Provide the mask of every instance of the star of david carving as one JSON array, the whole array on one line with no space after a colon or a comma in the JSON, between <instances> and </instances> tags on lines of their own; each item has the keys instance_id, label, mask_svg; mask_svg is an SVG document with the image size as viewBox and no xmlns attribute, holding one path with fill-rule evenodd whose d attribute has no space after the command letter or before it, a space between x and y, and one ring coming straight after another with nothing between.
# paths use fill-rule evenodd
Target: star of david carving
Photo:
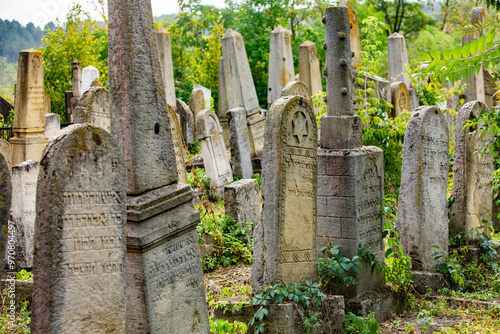
<instances>
[{"instance_id":1,"label":"star of david carving","mask_svg":"<svg viewBox=\"0 0 500 334\"><path fill-rule=\"evenodd\" d=\"M292 119L293 132L293 136L297 138L298 143L301 144L305 140L308 135L308 125L307 120L303 112L298 111L294 116L293 121Z\"/></svg>"}]
</instances>

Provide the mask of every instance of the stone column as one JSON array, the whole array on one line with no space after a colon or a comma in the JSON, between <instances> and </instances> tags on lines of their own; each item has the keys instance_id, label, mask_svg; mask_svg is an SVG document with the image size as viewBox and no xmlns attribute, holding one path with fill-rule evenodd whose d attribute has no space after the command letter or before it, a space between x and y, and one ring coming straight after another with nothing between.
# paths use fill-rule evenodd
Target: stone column
<instances>
[{"instance_id":1,"label":"stone column","mask_svg":"<svg viewBox=\"0 0 500 334\"><path fill-rule=\"evenodd\" d=\"M277 99L280 97L281 91L286 85L288 82L293 81L295 76L292 50L290 32L281 26L279 26L271 32L270 42L269 61L268 90L267 98L268 102L268 107Z\"/></svg>"},{"instance_id":2,"label":"stone column","mask_svg":"<svg viewBox=\"0 0 500 334\"><path fill-rule=\"evenodd\" d=\"M219 118L220 123L223 130L223 134L224 142L227 149L230 145L229 140L229 128L228 121L226 117L226 114L229 109L228 107L227 92L225 81L224 67L223 56L219 60L219 70L218 74L219 74L218 80L219 84L218 89L219 87L218 94L218 111L217 115Z\"/></svg>"},{"instance_id":3,"label":"stone column","mask_svg":"<svg viewBox=\"0 0 500 334\"><path fill-rule=\"evenodd\" d=\"M15 99L15 108L13 130L15 136L9 140L12 147L12 163L15 165L27 160L41 160L42 152L49 139L42 135L45 130L45 114L50 113L50 100L48 95L43 88L43 71L42 52L31 49L19 52L18 72Z\"/></svg>"},{"instance_id":4,"label":"stone column","mask_svg":"<svg viewBox=\"0 0 500 334\"><path fill-rule=\"evenodd\" d=\"M199 213L192 204L193 192L187 184L179 183L177 165L170 118L168 112L150 4L149 0L109 0L108 4L109 20L114 23L109 28L109 71L111 122L111 129L124 153L127 170L127 316L127 333L179 333L187 331L191 333L208 333L209 327L196 229L199 219Z\"/></svg>"},{"instance_id":5,"label":"stone column","mask_svg":"<svg viewBox=\"0 0 500 334\"><path fill-rule=\"evenodd\" d=\"M11 272L16 269L14 264L10 265L5 262L6 257L6 253L9 249L7 247L8 223L10 214L11 200L12 188L11 181L10 168L5 158L0 153L0 198L2 199L0 202L0 272L3 272L4 268Z\"/></svg>"},{"instance_id":6,"label":"stone column","mask_svg":"<svg viewBox=\"0 0 500 334\"><path fill-rule=\"evenodd\" d=\"M79 98L82 94L83 93L82 88L82 74L81 65L78 59L74 59L72 64L73 70L72 84L73 88L73 97L75 97Z\"/></svg>"},{"instance_id":7,"label":"stone column","mask_svg":"<svg viewBox=\"0 0 500 334\"><path fill-rule=\"evenodd\" d=\"M299 46L299 79L305 84L309 91L312 96L318 91L323 91L322 84L321 74L319 60L317 54L316 44L310 41L306 41Z\"/></svg>"},{"instance_id":8,"label":"stone column","mask_svg":"<svg viewBox=\"0 0 500 334\"><path fill-rule=\"evenodd\" d=\"M228 120L230 131L231 164L233 173L243 179L248 179L252 178L253 172L252 163L250 153L250 146L247 126L246 125L246 111L242 108L235 108L227 111Z\"/></svg>"},{"instance_id":9,"label":"stone column","mask_svg":"<svg viewBox=\"0 0 500 334\"><path fill-rule=\"evenodd\" d=\"M175 85L174 74L172 56L171 45L171 41L169 32L162 28L161 28L156 31L156 38L157 42L163 81L164 82L166 101L175 111L176 105Z\"/></svg>"},{"instance_id":10,"label":"stone column","mask_svg":"<svg viewBox=\"0 0 500 334\"><path fill-rule=\"evenodd\" d=\"M361 46L359 34L359 29L357 13L353 8L351 3L347 0L342 0L339 2L339 6L347 7L348 9L349 20L350 28L350 37L351 49L354 54L352 60L352 66L356 68L361 67L361 58L359 54L361 50Z\"/></svg>"},{"instance_id":11,"label":"stone column","mask_svg":"<svg viewBox=\"0 0 500 334\"><path fill-rule=\"evenodd\" d=\"M321 118L321 134L320 143L321 147L318 151L318 222L317 237L318 249L325 245L325 238L336 244L343 244L342 255L352 257L358 254L358 244L360 243L374 252L379 259L384 260L382 233L384 227L383 220L379 215L384 195L383 152L379 147L363 146L361 140L361 120L354 112L351 91L351 52L349 32L348 10L344 7L330 7L325 10L327 81L327 114ZM383 275L377 275L368 268L356 276L358 284L344 289L343 294L351 297L368 290L375 290L384 283Z\"/></svg>"},{"instance_id":12,"label":"stone column","mask_svg":"<svg viewBox=\"0 0 500 334\"><path fill-rule=\"evenodd\" d=\"M93 66L91 65L84 68L83 67L82 74L82 94L90 88L94 80L99 79L99 70Z\"/></svg>"}]
</instances>

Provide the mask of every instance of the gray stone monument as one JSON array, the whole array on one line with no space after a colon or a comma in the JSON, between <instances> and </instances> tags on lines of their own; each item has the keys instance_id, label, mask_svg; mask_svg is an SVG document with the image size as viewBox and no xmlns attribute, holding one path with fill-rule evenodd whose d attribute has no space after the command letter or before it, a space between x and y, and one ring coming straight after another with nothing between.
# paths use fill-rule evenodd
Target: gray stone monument
<instances>
[{"instance_id":1,"label":"gray stone monument","mask_svg":"<svg viewBox=\"0 0 500 334\"><path fill-rule=\"evenodd\" d=\"M193 113L196 119L197 115L204 110L208 108L205 107L205 98L202 90L200 89L193 89L189 99L189 107Z\"/></svg>"},{"instance_id":2,"label":"gray stone monument","mask_svg":"<svg viewBox=\"0 0 500 334\"><path fill-rule=\"evenodd\" d=\"M245 229L245 223L250 222L257 224L260 220L260 207L259 188L257 180L253 179L244 179L232 183L224 187L224 197L225 215L232 217L236 221Z\"/></svg>"},{"instance_id":3,"label":"gray stone monument","mask_svg":"<svg viewBox=\"0 0 500 334\"><path fill-rule=\"evenodd\" d=\"M231 164L233 173L243 179L248 179L252 178L253 172L252 163L250 155L250 146L247 126L246 125L246 111L242 108L236 108L228 110L227 115L230 131Z\"/></svg>"},{"instance_id":4,"label":"gray stone monument","mask_svg":"<svg viewBox=\"0 0 500 334\"><path fill-rule=\"evenodd\" d=\"M37 192L37 212L35 236L34 280L31 333L125 333L126 313L126 237L125 232L126 214L126 173L123 155L114 138L106 131L88 124L66 127L50 142L40 163L40 175Z\"/></svg>"},{"instance_id":5,"label":"gray stone monument","mask_svg":"<svg viewBox=\"0 0 500 334\"><path fill-rule=\"evenodd\" d=\"M391 93L391 100L393 107L391 115L393 117L399 117L401 113L405 110L411 112L411 109L409 93L406 85L402 82L393 82L390 87Z\"/></svg>"},{"instance_id":6,"label":"gray stone monument","mask_svg":"<svg viewBox=\"0 0 500 334\"><path fill-rule=\"evenodd\" d=\"M285 86L281 92L281 97L288 96L293 96L295 95L304 97L312 106L312 100L311 95L308 89L304 83L300 81L291 81Z\"/></svg>"},{"instance_id":7,"label":"gray stone monument","mask_svg":"<svg viewBox=\"0 0 500 334\"><path fill-rule=\"evenodd\" d=\"M195 84L194 86L193 84L193 89L200 89L203 93L205 104L205 109L212 109L211 104L211 90L201 85Z\"/></svg>"},{"instance_id":8,"label":"gray stone monument","mask_svg":"<svg viewBox=\"0 0 500 334\"><path fill-rule=\"evenodd\" d=\"M167 104L169 116L169 120L171 129L172 138L174 146L176 161L177 170L179 178L179 182L186 184L188 183L185 162L185 153L184 146L182 140L182 135L178 118L176 113L172 107L168 104Z\"/></svg>"},{"instance_id":9,"label":"gray stone monument","mask_svg":"<svg viewBox=\"0 0 500 334\"><path fill-rule=\"evenodd\" d=\"M304 282L308 279L317 280L317 270L315 262L317 252L316 241L317 204L316 200L317 186L317 126L314 112L311 105L303 98L299 96L283 97L274 102L267 115L264 152L262 162L262 190L263 206L261 220L254 229L254 255L251 276L253 293L257 293L267 286L282 283Z\"/></svg>"},{"instance_id":10,"label":"gray stone monument","mask_svg":"<svg viewBox=\"0 0 500 334\"><path fill-rule=\"evenodd\" d=\"M83 93L82 86L82 76L81 63L77 60L79 59L74 59L72 64L73 72L72 82L73 92L73 97L75 98L79 98L82 94Z\"/></svg>"},{"instance_id":11,"label":"gray stone monument","mask_svg":"<svg viewBox=\"0 0 500 334\"><path fill-rule=\"evenodd\" d=\"M184 140L188 145L194 143L194 132L195 118L193 113L186 103L180 100L181 99L176 99L177 105L176 109L179 116L179 120L182 136Z\"/></svg>"},{"instance_id":12,"label":"gray stone monument","mask_svg":"<svg viewBox=\"0 0 500 334\"><path fill-rule=\"evenodd\" d=\"M7 163L9 166L10 169L12 165L12 154L11 147L9 142L3 139L0 139L0 154L2 154L7 162Z\"/></svg>"},{"instance_id":13,"label":"gray stone monument","mask_svg":"<svg viewBox=\"0 0 500 334\"><path fill-rule=\"evenodd\" d=\"M175 83L174 76L172 56L171 41L169 32L162 28L161 28L156 31L156 38L158 46L159 55L163 81L164 82L166 101L175 110L176 106Z\"/></svg>"},{"instance_id":14,"label":"gray stone monument","mask_svg":"<svg viewBox=\"0 0 500 334\"><path fill-rule=\"evenodd\" d=\"M382 217L379 215L384 195L383 152L380 148L371 146L362 146L362 126L359 116L355 115L351 90L352 81L351 74L351 51L349 33L348 9L344 7L330 7L325 10L327 81L327 111L325 116L321 117L321 127L320 148L318 152L318 230L317 237L318 249L325 245L325 239L343 245L342 254L350 258L358 254L358 246L360 242L383 260L384 252L382 233L384 226ZM365 266L365 270L356 276L358 284L350 287L342 293L347 296L355 296L365 291L375 290L384 283L383 275L372 274Z\"/></svg>"},{"instance_id":15,"label":"gray stone monument","mask_svg":"<svg viewBox=\"0 0 500 334\"><path fill-rule=\"evenodd\" d=\"M84 92L84 93L81 97L74 111L74 123L88 123L102 128L108 131L111 129L110 120L111 119L110 110L109 93L107 89L103 87L91 87Z\"/></svg>"},{"instance_id":16,"label":"gray stone monument","mask_svg":"<svg viewBox=\"0 0 500 334\"><path fill-rule=\"evenodd\" d=\"M293 57L291 42L290 32L281 26L279 26L271 32L270 42L269 61L268 90L267 99L268 103L268 107L276 100L280 97L281 91L287 83L294 80L295 75Z\"/></svg>"},{"instance_id":17,"label":"gray stone monument","mask_svg":"<svg viewBox=\"0 0 500 334\"><path fill-rule=\"evenodd\" d=\"M199 221L199 213L192 204L193 192L190 186L179 182L175 150L161 72L150 2L146 0L109 0L108 5L109 20L114 23L109 28L109 72L111 120L111 129L124 153L127 170L127 333L181 333L187 331L191 333L209 333L209 325L196 227Z\"/></svg>"},{"instance_id":18,"label":"gray stone monument","mask_svg":"<svg viewBox=\"0 0 500 334\"><path fill-rule=\"evenodd\" d=\"M449 160L449 149L448 126L443 112L438 107L421 107L416 109L408 123L404 144L401 183L396 221L395 225L399 235L404 254L409 255L412 260L412 269L430 271L437 265L432 256L435 250L432 246L437 245L447 252L448 248L448 206L447 195Z\"/></svg>"},{"instance_id":19,"label":"gray stone monument","mask_svg":"<svg viewBox=\"0 0 500 334\"><path fill-rule=\"evenodd\" d=\"M449 232L450 236L454 236L461 232L465 234L469 233L471 229L484 225L482 219L490 220L492 208L492 183L494 167L493 166L493 159L488 149L483 156L477 151L487 140L491 139L491 134L488 132L484 138L481 133L474 135L470 133L474 130L470 128L464 129L467 121L476 118L483 110L487 110L486 106L483 102L477 101L472 101L465 104L458 112L456 121L453 174L453 185L450 198L454 198L454 202L451 207ZM480 231L486 233L489 231Z\"/></svg>"},{"instance_id":20,"label":"gray stone monument","mask_svg":"<svg viewBox=\"0 0 500 334\"><path fill-rule=\"evenodd\" d=\"M323 92L321 73L319 61L317 54L316 44L310 41L306 41L299 46L299 76L300 80L305 84L309 91L313 96L317 91Z\"/></svg>"},{"instance_id":21,"label":"gray stone monument","mask_svg":"<svg viewBox=\"0 0 500 334\"><path fill-rule=\"evenodd\" d=\"M34 234L36 214L36 201L37 183L39 171L39 161L33 160L29 160L12 167L12 187L13 185L11 216L16 228L16 237L17 241L16 248L16 264L23 268L33 268Z\"/></svg>"},{"instance_id":22,"label":"gray stone monument","mask_svg":"<svg viewBox=\"0 0 500 334\"><path fill-rule=\"evenodd\" d=\"M0 206L0 273L4 272L3 271L7 252L7 247L8 223L10 214L11 200L12 187L11 182L10 167L5 159L1 153L0 155L0 199L1 197ZM8 267L9 271L16 269L13 265L12 268Z\"/></svg>"},{"instance_id":23,"label":"gray stone monument","mask_svg":"<svg viewBox=\"0 0 500 334\"><path fill-rule=\"evenodd\" d=\"M91 65L84 68L83 67L82 74L82 86L81 90L82 94L90 88L94 80L99 79L99 70L93 66Z\"/></svg>"},{"instance_id":24,"label":"gray stone monument","mask_svg":"<svg viewBox=\"0 0 500 334\"><path fill-rule=\"evenodd\" d=\"M211 181L210 183L211 187L215 187L218 192L223 192L223 187L233 181L233 177L227 153L222 136L222 129L217 117L213 111L209 110L205 110L199 114L196 120L196 138L199 142L204 165L207 177L209 177Z\"/></svg>"},{"instance_id":25,"label":"gray stone monument","mask_svg":"<svg viewBox=\"0 0 500 334\"><path fill-rule=\"evenodd\" d=\"M230 145L229 140L229 128L228 121L226 117L226 114L229 109L228 107L227 92L225 81L224 67L223 56L219 60L219 70L218 74L219 74L218 80L219 84L218 88L218 111L217 115L219 118L220 123L223 130L223 136L225 145L228 149Z\"/></svg>"},{"instance_id":26,"label":"gray stone monument","mask_svg":"<svg viewBox=\"0 0 500 334\"><path fill-rule=\"evenodd\" d=\"M44 132L43 135L49 139L49 140L54 137L61 128L60 125L60 117L58 114L50 113L45 115L45 123L46 127Z\"/></svg>"}]
</instances>

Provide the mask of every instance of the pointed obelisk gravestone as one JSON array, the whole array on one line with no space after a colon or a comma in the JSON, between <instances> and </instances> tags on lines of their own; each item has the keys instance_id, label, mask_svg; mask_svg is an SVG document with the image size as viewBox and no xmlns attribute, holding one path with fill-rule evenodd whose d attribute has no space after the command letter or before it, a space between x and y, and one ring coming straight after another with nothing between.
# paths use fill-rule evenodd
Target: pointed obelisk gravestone
<instances>
[{"instance_id":1,"label":"pointed obelisk gravestone","mask_svg":"<svg viewBox=\"0 0 500 334\"><path fill-rule=\"evenodd\" d=\"M88 123L102 128L108 131L111 130L110 120L111 116L110 114L109 93L107 89L103 87L91 87L87 90L86 90L76 106L74 113L74 123Z\"/></svg>"},{"instance_id":2,"label":"pointed obelisk gravestone","mask_svg":"<svg viewBox=\"0 0 500 334\"><path fill-rule=\"evenodd\" d=\"M37 193L37 213L35 234L34 283L31 333L125 333L126 309L126 237L125 233L126 211L126 173L123 155L114 138L103 129L87 124L66 127L50 142L40 163L40 172Z\"/></svg>"},{"instance_id":3,"label":"pointed obelisk gravestone","mask_svg":"<svg viewBox=\"0 0 500 334\"><path fill-rule=\"evenodd\" d=\"M86 92L91 86L93 81L97 79L99 79L99 70L93 66L91 65L84 68L83 67L82 74L82 94Z\"/></svg>"},{"instance_id":4,"label":"pointed obelisk gravestone","mask_svg":"<svg viewBox=\"0 0 500 334\"><path fill-rule=\"evenodd\" d=\"M0 273L3 273L6 256L8 248L7 249L8 223L10 214L11 200L12 187L11 182L10 167L5 159L1 153L0 155ZM9 266L9 271L16 270L14 265L10 268ZM14 248L12 252L15 252Z\"/></svg>"},{"instance_id":5,"label":"pointed obelisk gravestone","mask_svg":"<svg viewBox=\"0 0 500 334\"><path fill-rule=\"evenodd\" d=\"M242 107L247 111L247 123L249 135L251 156L258 156L262 153L263 147L264 135L265 117L259 113L261 109L259 105L258 100L249 65L245 48L241 34L231 29L228 29L221 40L223 57L225 82L227 102L227 109Z\"/></svg>"},{"instance_id":6,"label":"pointed obelisk gravestone","mask_svg":"<svg viewBox=\"0 0 500 334\"><path fill-rule=\"evenodd\" d=\"M38 160L29 160L12 167L12 183L13 187L12 198L12 206L11 210L12 218L16 228L16 264L23 268L33 268L34 234L36 214L36 199L37 183L40 165Z\"/></svg>"},{"instance_id":7,"label":"pointed obelisk gravestone","mask_svg":"<svg viewBox=\"0 0 500 334\"><path fill-rule=\"evenodd\" d=\"M242 108L235 108L228 111L227 115L230 131L231 164L233 173L243 179L248 179L252 178L253 172L252 163L250 155L250 145L248 135L248 130L246 124L246 111Z\"/></svg>"},{"instance_id":8,"label":"pointed obelisk gravestone","mask_svg":"<svg viewBox=\"0 0 500 334\"><path fill-rule=\"evenodd\" d=\"M164 82L166 101L172 108L176 108L176 104L175 86L173 66L171 45L171 41L169 32L162 28L161 28L156 31L156 38L158 46L159 55L163 81Z\"/></svg>"},{"instance_id":9,"label":"pointed obelisk gravestone","mask_svg":"<svg viewBox=\"0 0 500 334\"><path fill-rule=\"evenodd\" d=\"M110 89L111 129L124 153L127 170L127 313L127 333L209 333L209 325L196 227L199 221L199 213L192 204L193 192L190 186L179 182L177 163L161 70L150 3L146 0L108 0L109 21L114 23L109 26L109 81Z\"/></svg>"},{"instance_id":10,"label":"pointed obelisk gravestone","mask_svg":"<svg viewBox=\"0 0 500 334\"><path fill-rule=\"evenodd\" d=\"M219 60L219 65L218 80L219 84L218 89L219 87L218 102L218 111L217 116L221 119L225 118L227 110L229 110L227 96L227 91L225 79L224 62L223 58L222 56Z\"/></svg>"},{"instance_id":11,"label":"pointed obelisk gravestone","mask_svg":"<svg viewBox=\"0 0 500 334\"><path fill-rule=\"evenodd\" d=\"M182 136L184 141L188 144L194 143L194 120L195 118L193 113L186 103L180 100L181 99L176 99L177 106L176 109L179 116L179 120Z\"/></svg>"},{"instance_id":12,"label":"pointed obelisk gravestone","mask_svg":"<svg viewBox=\"0 0 500 334\"><path fill-rule=\"evenodd\" d=\"M317 91L323 92L321 74L319 60L317 56L317 51L316 44L310 41L306 41L299 46L299 76L300 80L305 84L309 91L313 96Z\"/></svg>"},{"instance_id":13,"label":"pointed obelisk gravestone","mask_svg":"<svg viewBox=\"0 0 500 334\"><path fill-rule=\"evenodd\" d=\"M60 117L58 114L50 113L45 115L45 123L46 127L44 132L43 135L49 139L49 140L53 138L61 128L60 123Z\"/></svg>"},{"instance_id":14,"label":"pointed obelisk gravestone","mask_svg":"<svg viewBox=\"0 0 500 334\"><path fill-rule=\"evenodd\" d=\"M394 82L390 85L391 95L391 100L393 107L391 115L393 117L399 117L401 113L405 110L411 112L410 99L407 87L403 82Z\"/></svg>"},{"instance_id":15,"label":"pointed obelisk gravestone","mask_svg":"<svg viewBox=\"0 0 500 334\"><path fill-rule=\"evenodd\" d=\"M395 225L399 235L404 254L409 255L412 260L412 269L430 271L435 267L436 263L431 255L436 251L431 247L437 245L447 252L448 248L448 206L447 195L449 160L449 149L448 126L443 112L436 107L421 107L416 109L408 123L404 143L401 183L396 221Z\"/></svg>"},{"instance_id":16,"label":"pointed obelisk gravestone","mask_svg":"<svg viewBox=\"0 0 500 334\"><path fill-rule=\"evenodd\" d=\"M312 100L311 95L309 91L304 83L300 81L293 81L291 82L290 82L285 86L281 92L281 97L288 96L293 96L295 95L304 97L312 106Z\"/></svg>"},{"instance_id":17,"label":"pointed obelisk gravestone","mask_svg":"<svg viewBox=\"0 0 500 334\"><path fill-rule=\"evenodd\" d=\"M200 113L196 119L196 137L200 144L200 148L203 158L206 174L211 179L210 186L216 188L218 192L223 192L223 187L233 181L232 173L227 153L222 136L222 129L216 115L210 110L205 110Z\"/></svg>"},{"instance_id":18,"label":"pointed obelisk gravestone","mask_svg":"<svg viewBox=\"0 0 500 334\"><path fill-rule=\"evenodd\" d=\"M261 221L254 229L254 255L251 275L253 292L258 292L267 286L282 283L304 282L308 279L316 280L317 276L315 261L317 251L316 247L317 179L317 126L314 112L311 105L303 98L299 96L283 97L274 102L267 114L264 151L262 162L262 187L263 207Z\"/></svg>"},{"instance_id":19,"label":"pointed obelisk gravestone","mask_svg":"<svg viewBox=\"0 0 500 334\"><path fill-rule=\"evenodd\" d=\"M358 247L360 243L375 253L382 261L384 247L382 238L383 220L379 213L384 195L383 152L380 148L371 146L367 147L362 145L362 126L360 118L354 112L352 95L351 56L349 33L348 11L346 7L330 7L325 10L326 55L327 71L327 111L325 116L321 117L321 134L320 143L321 147L318 151L318 230L317 237L318 249L325 245L325 239L343 245L342 254L350 258L358 254ZM349 296L355 296L365 291L374 290L383 284L383 275L376 275L366 268L356 276L358 284L346 288L343 294Z\"/></svg>"},{"instance_id":20,"label":"pointed obelisk gravestone","mask_svg":"<svg viewBox=\"0 0 500 334\"><path fill-rule=\"evenodd\" d=\"M268 89L267 100L269 106L280 97L281 91L289 82L294 80L295 75L292 49L291 42L290 32L281 26L279 26L271 32L270 42L269 61Z\"/></svg>"},{"instance_id":21,"label":"pointed obelisk gravestone","mask_svg":"<svg viewBox=\"0 0 500 334\"><path fill-rule=\"evenodd\" d=\"M339 2L339 6L343 6L348 8L349 21L350 27L350 37L351 49L354 54L352 61L352 66L356 68L361 67L361 58L359 54L361 50L361 46L359 34L359 29L357 13L353 8L351 3L347 0L342 0Z\"/></svg>"},{"instance_id":22,"label":"pointed obelisk gravestone","mask_svg":"<svg viewBox=\"0 0 500 334\"><path fill-rule=\"evenodd\" d=\"M12 165L12 154L11 147L9 142L3 139L0 139L0 154L2 154L7 162L7 163L9 166L10 169Z\"/></svg>"},{"instance_id":23,"label":"pointed obelisk gravestone","mask_svg":"<svg viewBox=\"0 0 500 334\"><path fill-rule=\"evenodd\" d=\"M450 197L454 199L451 209L449 232L450 238L461 232L465 234L469 233L472 228L483 226L483 219L488 220L490 219L492 208L492 201L493 159L488 149L483 156L477 151L482 145L492 137L489 131L484 138L481 133L474 135L470 133L475 130L470 128L464 129L468 120L476 119L483 110L487 110L486 106L483 102L477 101L472 101L465 104L459 111L457 115L454 154L453 177L453 185ZM487 230L479 232L489 232Z\"/></svg>"},{"instance_id":24,"label":"pointed obelisk gravestone","mask_svg":"<svg viewBox=\"0 0 500 334\"><path fill-rule=\"evenodd\" d=\"M50 113L50 100L48 95L43 88L43 71L42 52L31 49L19 52L19 56L17 80L15 98L15 108L13 129L14 135L10 140L12 151L12 164L15 165L27 160L40 160L44 148L48 141L43 134L45 130L45 114Z\"/></svg>"}]
</instances>

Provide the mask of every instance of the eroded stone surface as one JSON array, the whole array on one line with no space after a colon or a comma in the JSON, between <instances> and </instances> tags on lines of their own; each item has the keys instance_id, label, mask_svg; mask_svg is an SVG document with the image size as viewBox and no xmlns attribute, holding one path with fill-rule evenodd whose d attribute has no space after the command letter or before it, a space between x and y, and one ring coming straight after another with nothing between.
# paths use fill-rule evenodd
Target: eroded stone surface
<instances>
[{"instance_id":1,"label":"eroded stone surface","mask_svg":"<svg viewBox=\"0 0 500 334\"><path fill-rule=\"evenodd\" d=\"M412 258L412 267L416 270L432 270L436 264L431 255L436 251L431 246L438 245L444 251L448 252L448 206L447 195L449 160L449 146L447 122L443 113L436 107L423 107L416 109L408 123L404 143L401 183L396 222L396 226L404 253Z\"/></svg>"},{"instance_id":2,"label":"eroded stone surface","mask_svg":"<svg viewBox=\"0 0 500 334\"><path fill-rule=\"evenodd\" d=\"M348 8L349 21L350 27L350 36L351 50L355 55L352 59L352 66L356 68L361 67L361 58L359 54L361 50L361 46L359 34L359 30L358 19L357 14L349 0L342 0L339 2L339 6L343 6Z\"/></svg>"},{"instance_id":3,"label":"eroded stone surface","mask_svg":"<svg viewBox=\"0 0 500 334\"><path fill-rule=\"evenodd\" d=\"M317 125L312 107L302 96L281 97L273 105L267 116L266 124L265 143L262 164L262 186L263 208L261 220L254 230L254 260L252 268L252 287L255 292L261 291L264 287L280 282L285 283L303 282L309 279L316 279L317 271L314 261L317 253L316 244L317 140Z\"/></svg>"},{"instance_id":4,"label":"eroded stone surface","mask_svg":"<svg viewBox=\"0 0 500 334\"><path fill-rule=\"evenodd\" d=\"M126 211L126 171L122 152L115 139L103 129L86 124L70 126L64 129L50 142L40 164L41 169L37 192L37 213L35 238L34 286L32 316L32 333L125 333L125 286L125 262L126 242L125 233Z\"/></svg>"},{"instance_id":5,"label":"eroded stone surface","mask_svg":"<svg viewBox=\"0 0 500 334\"><path fill-rule=\"evenodd\" d=\"M290 33L280 25L271 32L270 42L269 61L268 90L267 98L269 106L281 96L281 91L286 85L288 83L293 80L295 75Z\"/></svg>"},{"instance_id":6,"label":"eroded stone surface","mask_svg":"<svg viewBox=\"0 0 500 334\"><path fill-rule=\"evenodd\" d=\"M224 191L224 196L225 214L231 217L239 223L244 228L246 227L245 223L250 222L257 224L260 220L260 208L259 189L257 180L253 179L243 179L225 186Z\"/></svg>"},{"instance_id":7,"label":"eroded stone surface","mask_svg":"<svg viewBox=\"0 0 500 334\"><path fill-rule=\"evenodd\" d=\"M165 90L165 95L167 103L175 109L176 105L175 84L172 58L171 41L169 32L162 28L159 28L156 32L156 38L158 46L158 49L162 74Z\"/></svg>"},{"instance_id":8,"label":"eroded stone surface","mask_svg":"<svg viewBox=\"0 0 500 334\"><path fill-rule=\"evenodd\" d=\"M45 115L45 121L46 127L44 132L44 136L48 138L49 140L53 138L57 133L60 129L60 117L58 114L50 113Z\"/></svg>"},{"instance_id":9,"label":"eroded stone surface","mask_svg":"<svg viewBox=\"0 0 500 334\"><path fill-rule=\"evenodd\" d=\"M177 170L179 178L179 182L188 184L185 162L185 155L184 146L182 140L182 136L179 121L176 112L172 109L170 105L167 104L169 114L172 137L175 153Z\"/></svg>"},{"instance_id":10,"label":"eroded stone surface","mask_svg":"<svg viewBox=\"0 0 500 334\"><path fill-rule=\"evenodd\" d=\"M111 131L111 125L110 102L109 93L107 89L103 87L91 87L85 91L74 111L74 123L88 123L102 128L108 131Z\"/></svg>"},{"instance_id":11,"label":"eroded stone surface","mask_svg":"<svg viewBox=\"0 0 500 334\"><path fill-rule=\"evenodd\" d=\"M202 90L200 89L193 89L193 90L189 99L189 106L190 110L194 113L195 117L201 112L206 109L205 106L205 98Z\"/></svg>"},{"instance_id":12,"label":"eroded stone surface","mask_svg":"<svg viewBox=\"0 0 500 334\"><path fill-rule=\"evenodd\" d=\"M246 111L242 108L236 108L228 111L227 115L230 131L230 139L231 161L232 170L234 174L244 179L251 179L253 172L250 151L250 145L248 131L246 121Z\"/></svg>"},{"instance_id":13,"label":"eroded stone surface","mask_svg":"<svg viewBox=\"0 0 500 334\"><path fill-rule=\"evenodd\" d=\"M410 111L411 113L410 99L407 87L403 82L395 82L390 85L391 95L391 100L393 107L391 117L399 117L403 110Z\"/></svg>"},{"instance_id":14,"label":"eroded stone surface","mask_svg":"<svg viewBox=\"0 0 500 334\"><path fill-rule=\"evenodd\" d=\"M316 44L310 41L306 41L299 46L299 76L300 80L305 84L311 94L314 94L319 91L323 91L319 60L317 54L317 49Z\"/></svg>"},{"instance_id":15,"label":"eroded stone surface","mask_svg":"<svg viewBox=\"0 0 500 334\"><path fill-rule=\"evenodd\" d=\"M286 96L291 96L295 95L304 97L312 106L312 102L311 95L307 87L303 82L299 81L293 81L291 82L290 82L285 86L281 92L281 97Z\"/></svg>"},{"instance_id":16,"label":"eroded stone surface","mask_svg":"<svg viewBox=\"0 0 500 334\"><path fill-rule=\"evenodd\" d=\"M1 153L0 156L0 272L3 272L5 261L7 247L8 223L10 214L11 200L12 187L11 182L10 167L5 159ZM13 265L10 269L14 270L15 268Z\"/></svg>"},{"instance_id":17,"label":"eroded stone surface","mask_svg":"<svg viewBox=\"0 0 500 334\"><path fill-rule=\"evenodd\" d=\"M181 99L176 99L177 103L177 112L179 115L179 121L183 139L186 143L190 144L194 143L194 132L195 118L193 113L186 103L180 100Z\"/></svg>"},{"instance_id":18,"label":"eroded stone surface","mask_svg":"<svg viewBox=\"0 0 500 334\"><path fill-rule=\"evenodd\" d=\"M11 147L9 142L3 139L0 139L0 155L1 153L4 157L6 161L9 166L9 169L12 165L12 154Z\"/></svg>"},{"instance_id":19,"label":"eroded stone surface","mask_svg":"<svg viewBox=\"0 0 500 334\"><path fill-rule=\"evenodd\" d=\"M389 80L392 82L400 81L404 83L407 87L410 87L409 75L404 73L409 65L406 43L404 36L396 32L389 36L387 41L388 45L388 65L389 63L388 72Z\"/></svg>"}]
</instances>

